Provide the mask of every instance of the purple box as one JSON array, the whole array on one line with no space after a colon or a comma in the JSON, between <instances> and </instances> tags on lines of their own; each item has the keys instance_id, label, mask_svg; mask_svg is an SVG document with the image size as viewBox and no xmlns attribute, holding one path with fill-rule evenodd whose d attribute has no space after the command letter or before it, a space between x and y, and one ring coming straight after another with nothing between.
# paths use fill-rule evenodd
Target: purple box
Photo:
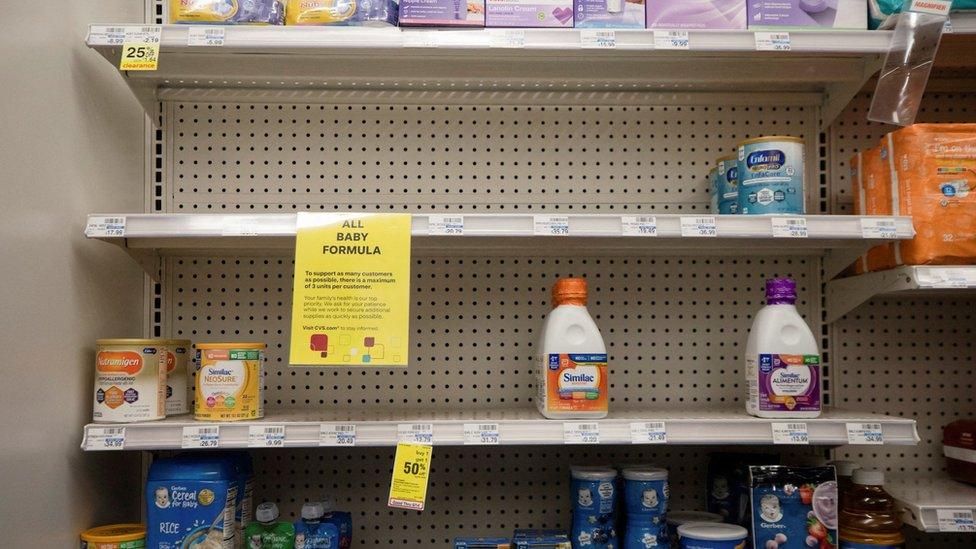
<instances>
[{"instance_id":1,"label":"purple box","mask_svg":"<svg viewBox=\"0 0 976 549\"><path fill-rule=\"evenodd\" d=\"M485 27L485 7L484 0L400 0L399 22L400 26L464 27Z\"/></svg>"},{"instance_id":2,"label":"purple box","mask_svg":"<svg viewBox=\"0 0 976 549\"><path fill-rule=\"evenodd\" d=\"M867 28L868 10L866 0L748 0L748 27L757 29L800 28L851 29L863 30Z\"/></svg>"},{"instance_id":3,"label":"purple box","mask_svg":"<svg viewBox=\"0 0 976 549\"><path fill-rule=\"evenodd\" d=\"M495 28L518 27L543 27L574 28L574 9L573 0L486 0L486 26Z\"/></svg>"},{"instance_id":4,"label":"purple box","mask_svg":"<svg viewBox=\"0 0 976 549\"><path fill-rule=\"evenodd\" d=\"M645 28L645 11L644 0L575 0L575 28Z\"/></svg>"},{"instance_id":5,"label":"purple box","mask_svg":"<svg viewBox=\"0 0 976 549\"><path fill-rule=\"evenodd\" d=\"M646 0L646 28L671 29L746 29L747 25L746 14L746 0Z\"/></svg>"}]
</instances>

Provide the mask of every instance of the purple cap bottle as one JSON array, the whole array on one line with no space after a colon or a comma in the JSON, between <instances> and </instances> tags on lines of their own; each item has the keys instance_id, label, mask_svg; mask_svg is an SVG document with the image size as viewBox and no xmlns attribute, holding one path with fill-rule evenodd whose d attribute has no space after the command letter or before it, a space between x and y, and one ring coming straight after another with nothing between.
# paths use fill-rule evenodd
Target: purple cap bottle
<instances>
[{"instance_id":1,"label":"purple cap bottle","mask_svg":"<svg viewBox=\"0 0 976 549\"><path fill-rule=\"evenodd\" d=\"M797 297L795 280L783 276L782 278L767 279L765 288L766 298L767 305L789 304L794 305Z\"/></svg>"}]
</instances>

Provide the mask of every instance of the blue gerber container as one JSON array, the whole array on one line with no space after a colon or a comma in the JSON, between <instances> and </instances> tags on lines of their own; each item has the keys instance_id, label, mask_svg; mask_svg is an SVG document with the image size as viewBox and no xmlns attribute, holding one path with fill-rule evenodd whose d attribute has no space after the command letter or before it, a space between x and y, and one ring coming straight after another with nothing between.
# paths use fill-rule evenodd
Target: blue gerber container
<instances>
[{"instance_id":1,"label":"blue gerber container","mask_svg":"<svg viewBox=\"0 0 976 549\"><path fill-rule=\"evenodd\" d=\"M178 458L157 460L151 465L146 486L147 546L156 549L190 549L208 540L232 547L236 533L235 524L224 522L234 516L237 493L237 474L226 458L210 457L183 456Z\"/></svg>"},{"instance_id":2,"label":"blue gerber container","mask_svg":"<svg viewBox=\"0 0 976 549\"><path fill-rule=\"evenodd\" d=\"M573 546L601 549L615 546L616 536L615 512L617 488L616 483L617 472L611 467L599 466L595 467L571 467L571 496L573 503L573 527L570 535Z\"/></svg>"},{"instance_id":3,"label":"blue gerber container","mask_svg":"<svg viewBox=\"0 0 976 549\"><path fill-rule=\"evenodd\" d=\"M654 515L663 516L666 512L669 495L668 478L668 473L666 469L650 467L630 467L623 470L625 507L628 517L640 515Z\"/></svg>"},{"instance_id":4,"label":"blue gerber container","mask_svg":"<svg viewBox=\"0 0 976 549\"><path fill-rule=\"evenodd\" d=\"M681 549L744 549L748 533L746 529L740 526L722 523L698 522L689 522L678 527L678 532Z\"/></svg>"},{"instance_id":5,"label":"blue gerber container","mask_svg":"<svg viewBox=\"0 0 976 549\"><path fill-rule=\"evenodd\" d=\"M659 548L663 549L669 547L669 532L665 515L628 515L622 537L623 542L622 549L648 549Z\"/></svg>"},{"instance_id":6,"label":"blue gerber container","mask_svg":"<svg viewBox=\"0 0 976 549\"><path fill-rule=\"evenodd\" d=\"M787 136L772 136L746 140L739 144L737 165L739 213L752 215L773 214L803 214L805 201L804 188L805 157L803 139Z\"/></svg>"}]
</instances>

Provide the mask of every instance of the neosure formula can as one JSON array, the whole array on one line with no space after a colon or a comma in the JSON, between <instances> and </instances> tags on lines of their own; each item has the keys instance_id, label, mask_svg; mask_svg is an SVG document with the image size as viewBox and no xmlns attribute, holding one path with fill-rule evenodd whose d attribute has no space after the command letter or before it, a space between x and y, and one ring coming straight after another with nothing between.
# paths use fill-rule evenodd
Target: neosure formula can
<instances>
[{"instance_id":1,"label":"neosure formula can","mask_svg":"<svg viewBox=\"0 0 976 549\"><path fill-rule=\"evenodd\" d=\"M188 399L188 366L191 341L183 339L161 340L164 346L163 357L166 369L166 395L165 412L167 416L189 413Z\"/></svg>"},{"instance_id":2,"label":"neosure formula can","mask_svg":"<svg viewBox=\"0 0 976 549\"><path fill-rule=\"evenodd\" d=\"M738 197L739 214L804 214L804 175L805 171L804 142L800 138L788 136L769 136L744 141L738 145L737 171L739 192Z\"/></svg>"},{"instance_id":3,"label":"neosure formula can","mask_svg":"<svg viewBox=\"0 0 976 549\"><path fill-rule=\"evenodd\" d=\"M258 419L264 417L263 392L263 368L265 343L197 343L197 362L199 366L197 373L195 387L195 419L207 421L234 421Z\"/></svg>"},{"instance_id":4,"label":"neosure formula can","mask_svg":"<svg viewBox=\"0 0 976 549\"><path fill-rule=\"evenodd\" d=\"M98 422L131 422L157 420L165 417L166 381L166 371L162 356L164 347L160 340L146 339L98 339L97 344L93 413L93 421Z\"/></svg>"}]
</instances>

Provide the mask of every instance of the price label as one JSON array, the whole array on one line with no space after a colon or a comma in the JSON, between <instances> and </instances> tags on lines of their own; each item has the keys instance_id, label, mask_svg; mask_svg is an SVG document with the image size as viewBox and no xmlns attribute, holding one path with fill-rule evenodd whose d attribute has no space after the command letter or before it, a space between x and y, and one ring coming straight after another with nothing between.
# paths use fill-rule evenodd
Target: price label
<instances>
[{"instance_id":1,"label":"price label","mask_svg":"<svg viewBox=\"0 0 976 549\"><path fill-rule=\"evenodd\" d=\"M125 427L89 427L86 431L86 439L84 443L86 450L120 450L124 449L125 443Z\"/></svg>"},{"instance_id":2,"label":"price label","mask_svg":"<svg viewBox=\"0 0 976 549\"><path fill-rule=\"evenodd\" d=\"M586 422L569 422L563 424L564 432L564 444L599 444L600 440L600 432L598 423Z\"/></svg>"},{"instance_id":3,"label":"price label","mask_svg":"<svg viewBox=\"0 0 976 549\"><path fill-rule=\"evenodd\" d=\"M701 216L699 217L681 217L680 221L681 237L717 237L716 217L712 216Z\"/></svg>"},{"instance_id":4,"label":"price label","mask_svg":"<svg viewBox=\"0 0 976 549\"><path fill-rule=\"evenodd\" d=\"M880 423L847 423L846 426L849 444L864 445L879 445L884 444L884 437L882 427Z\"/></svg>"},{"instance_id":5,"label":"price label","mask_svg":"<svg viewBox=\"0 0 976 549\"><path fill-rule=\"evenodd\" d=\"M188 33L187 46L223 46L225 41L225 28L206 25L188 25Z\"/></svg>"},{"instance_id":6,"label":"price label","mask_svg":"<svg viewBox=\"0 0 976 549\"><path fill-rule=\"evenodd\" d=\"M521 29L491 29L490 34L490 48L524 48L525 44L525 31Z\"/></svg>"},{"instance_id":7,"label":"price label","mask_svg":"<svg viewBox=\"0 0 976 549\"><path fill-rule=\"evenodd\" d=\"M582 49L611 49L616 48L615 31L608 29L580 29L580 45Z\"/></svg>"},{"instance_id":8,"label":"price label","mask_svg":"<svg viewBox=\"0 0 976 549\"><path fill-rule=\"evenodd\" d=\"M159 24L154 26L126 27L119 66L120 70L141 71L152 71L157 70L162 28Z\"/></svg>"},{"instance_id":9,"label":"price label","mask_svg":"<svg viewBox=\"0 0 976 549\"><path fill-rule=\"evenodd\" d=\"M939 532L957 532L976 533L976 522L974 522L974 511L971 509L936 509L937 513L938 526Z\"/></svg>"},{"instance_id":10,"label":"price label","mask_svg":"<svg viewBox=\"0 0 976 549\"><path fill-rule=\"evenodd\" d=\"M498 445L500 441L499 426L496 422L486 424L464 424L464 445Z\"/></svg>"},{"instance_id":11,"label":"price label","mask_svg":"<svg viewBox=\"0 0 976 549\"><path fill-rule=\"evenodd\" d=\"M754 32L756 51L791 51L791 40L789 32Z\"/></svg>"},{"instance_id":12,"label":"price label","mask_svg":"<svg viewBox=\"0 0 976 549\"><path fill-rule=\"evenodd\" d=\"M690 50L690 43L689 32L686 30L654 30L654 45L655 49L666 50Z\"/></svg>"},{"instance_id":13,"label":"price label","mask_svg":"<svg viewBox=\"0 0 976 549\"><path fill-rule=\"evenodd\" d=\"M632 422L630 425L631 438L632 444L660 444L667 443L666 427L664 422Z\"/></svg>"},{"instance_id":14,"label":"price label","mask_svg":"<svg viewBox=\"0 0 976 549\"><path fill-rule=\"evenodd\" d=\"M254 226L238 218L240 216L232 215L223 219L221 226L221 236L258 236L258 231Z\"/></svg>"},{"instance_id":15,"label":"price label","mask_svg":"<svg viewBox=\"0 0 976 549\"><path fill-rule=\"evenodd\" d=\"M862 237L866 239L895 239L897 236L895 219L890 218L861 218Z\"/></svg>"},{"instance_id":16,"label":"price label","mask_svg":"<svg viewBox=\"0 0 976 549\"><path fill-rule=\"evenodd\" d=\"M965 288L976 287L976 269L958 268L939 269L935 268L921 269L918 276L919 282L937 288Z\"/></svg>"},{"instance_id":17,"label":"price label","mask_svg":"<svg viewBox=\"0 0 976 549\"><path fill-rule=\"evenodd\" d=\"M320 446L356 446L357 426L353 424L320 424L319 443Z\"/></svg>"},{"instance_id":18,"label":"price label","mask_svg":"<svg viewBox=\"0 0 976 549\"><path fill-rule=\"evenodd\" d=\"M195 426L187 426L183 427L181 448L185 449L198 448L218 448L219 444L219 426L211 425L207 425Z\"/></svg>"},{"instance_id":19,"label":"price label","mask_svg":"<svg viewBox=\"0 0 976 549\"><path fill-rule=\"evenodd\" d=\"M125 234L126 218L122 216L107 217L101 216L89 216L85 232L86 236L91 238L104 237L123 237Z\"/></svg>"},{"instance_id":20,"label":"price label","mask_svg":"<svg viewBox=\"0 0 976 549\"><path fill-rule=\"evenodd\" d=\"M428 234L432 236L445 235L464 235L464 217L457 215L430 215L428 218Z\"/></svg>"},{"instance_id":21,"label":"price label","mask_svg":"<svg viewBox=\"0 0 976 549\"><path fill-rule=\"evenodd\" d=\"M809 444L808 428L806 423L771 423L773 442L775 444Z\"/></svg>"},{"instance_id":22,"label":"price label","mask_svg":"<svg viewBox=\"0 0 976 549\"><path fill-rule=\"evenodd\" d=\"M440 41L437 31L419 30L401 31L404 47L423 48L435 48L439 47Z\"/></svg>"},{"instance_id":23,"label":"price label","mask_svg":"<svg viewBox=\"0 0 976 549\"><path fill-rule=\"evenodd\" d=\"M93 46L104 45L123 45L125 36L125 27L121 26L113 26L91 25L89 30L88 43Z\"/></svg>"},{"instance_id":24,"label":"price label","mask_svg":"<svg viewBox=\"0 0 976 549\"><path fill-rule=\"evenodd\" d=\"M625 236L638 236L657 237L657 232L656 217L652 216L622 216L621 220L622 226L622 234Z\"/></svg>"},{"instance_id":25,"label":"price label","mask_svg":"<svg viewBox=\"0 0 976 549\"><path fill-rule=\"evenodd\" d=\"M285 433L285 426L281 425L250 425L248 435L248 447L259 448L279 448L284 447Z\"/></svg>"},{"instance_id":26,"label":"price label","mask_svg":"<svg viewBox=\"0 0 976 549\"><path fill-rule=\"evenodd\" d=\"M398 430L398 441L403 443L424 444L429 445L433 444L433 425L430 423L419 423L417 424L399 424L397 428Z\"/></svg>"},{"instance_id":27,"label":"price label","mask_svg":"<svg viewBox=\"0 0 976 549\"><path fill-rule=\"evenodd\" d=\"M808 238L807 220L805 218L783 217L772 217L772 233L774 238Z\"/></svg>"},{"instance_id":28,"label":"price label","mask_svg":"<svg viewBox=\"0 0 976 549\"><path fill-rule=\"evenodd\" d=\"M425 505L427 487L432 454L432 446L400 442L397 446L392 477L388 499L388 506L394 508L422 511Z\"/></svg>"},{"instance_id":29,"label":"price label","mask_svg":"<svg viewBox=\"0 0 976 549\"><path fill-rule=\"evenodd\" d=\"M534 234L538 236L566 236L570 234L569 227L569 220L568 216L547 215L536 215L534 218Z\"/></svg>"}]
</instances>

